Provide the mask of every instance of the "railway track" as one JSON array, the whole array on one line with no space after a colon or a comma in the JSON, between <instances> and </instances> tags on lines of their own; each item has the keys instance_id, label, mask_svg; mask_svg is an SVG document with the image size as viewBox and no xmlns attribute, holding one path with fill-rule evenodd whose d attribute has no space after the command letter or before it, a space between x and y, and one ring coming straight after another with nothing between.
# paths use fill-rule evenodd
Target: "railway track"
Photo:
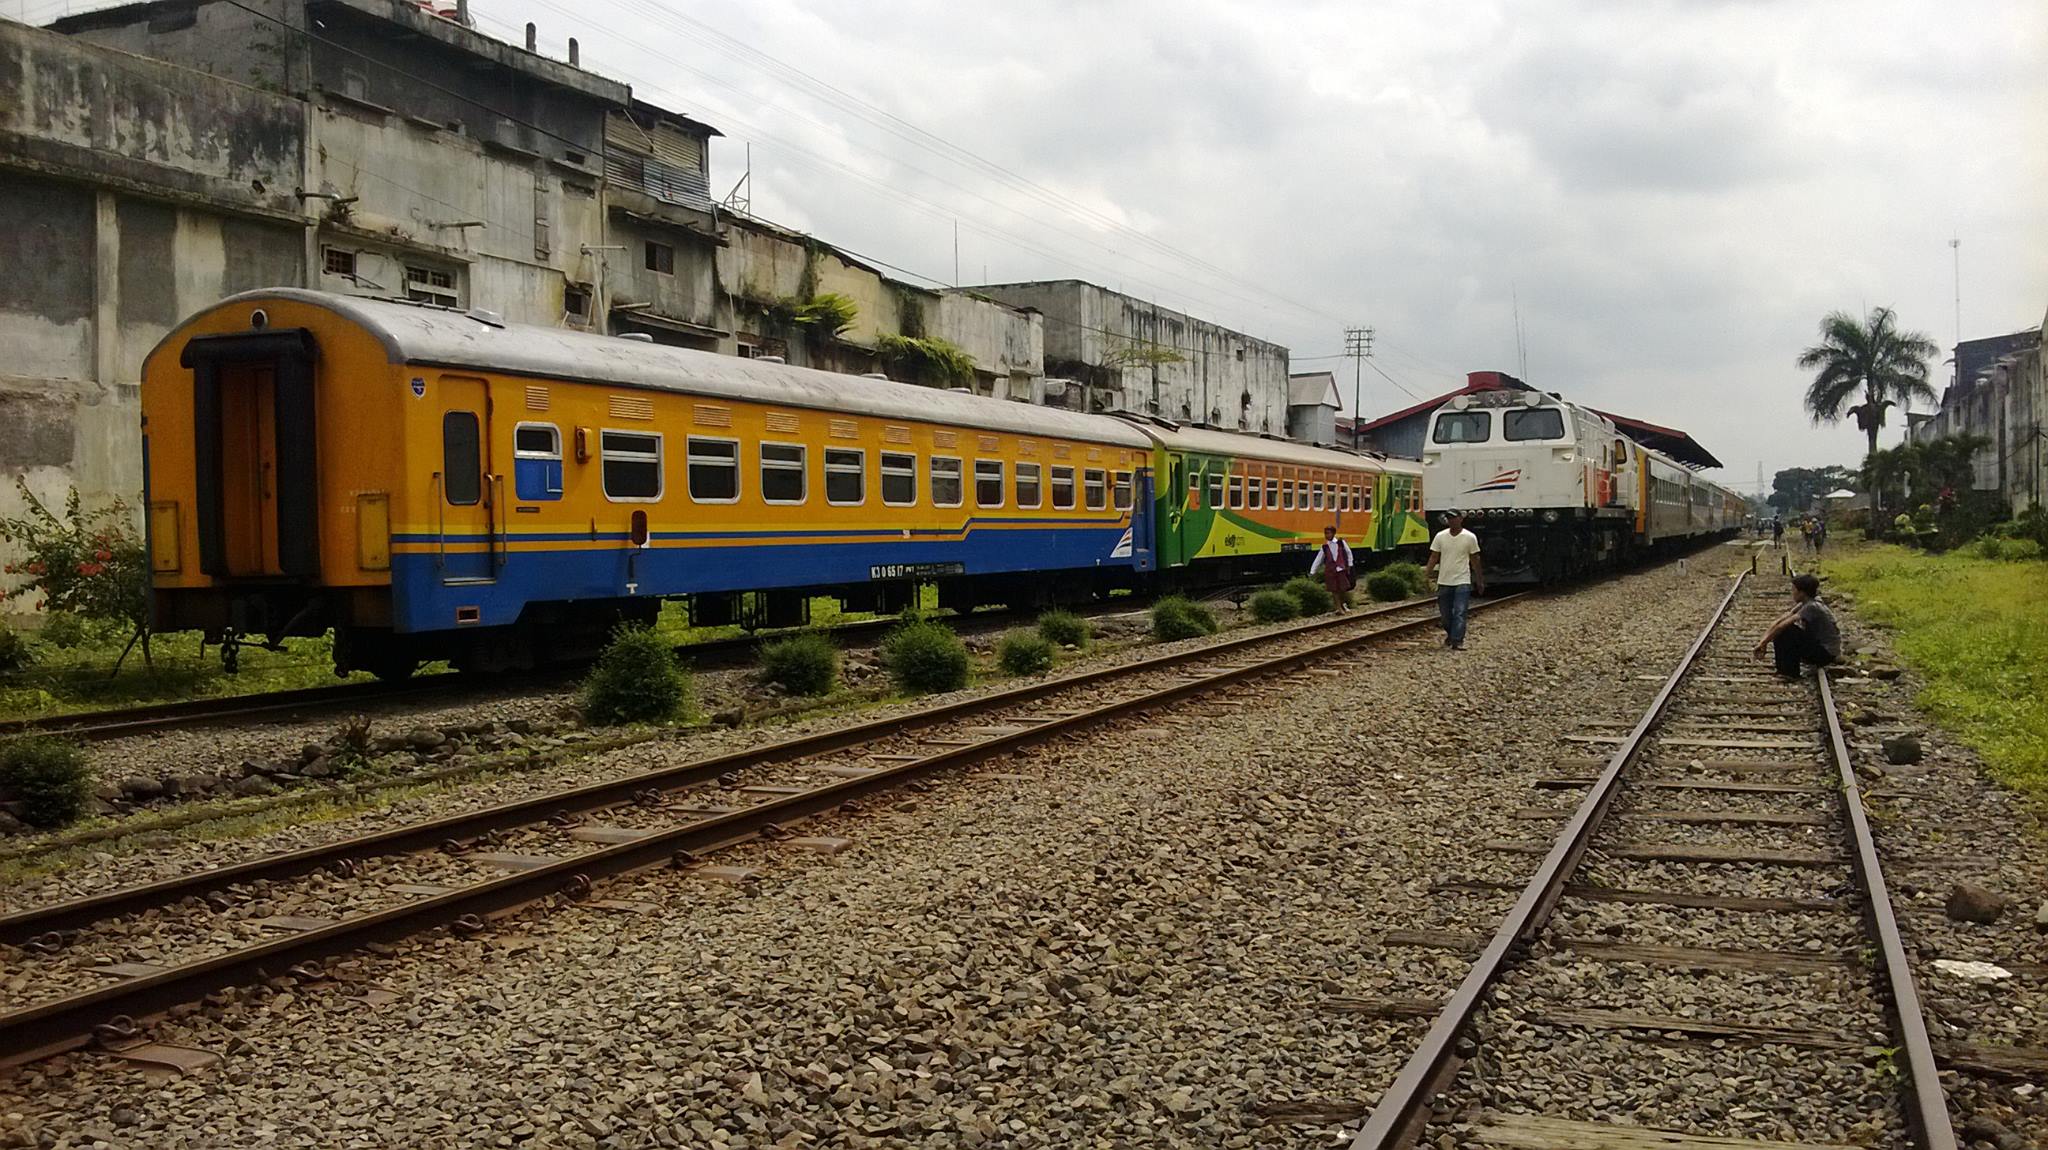
<instances>
[{"instance_id":1,"label":"railway track","mask_svg":"<svg viewBox=\"0 0 2048 1150\"><path fill-rule=\"evenodd\" d=\"M1610 723L1566 737L1607 757L1581 761L1579 775L1541 783L1552 794L1584 793L1575 807L1541 806L1519 813L1535 826L1563 820L1555 840L1509 840L1488 845L1543 860L1526 884L1451 879L1439 890L1516 900L1490 936L1418 931L1389 942L1469 949L1477 959L1351 1144L1354 1150L1387 1150L1425 1140L1443 1146L1550 1148L1836 1147L1837 1142L1952 1150L1956 1145L1937 1064L1827 677L1785 684L1749 657L1749 642L1783 606L1740 577L1644 714L1624 731ZM1614 1110L1639 1120L1631 1098L1603 1099L1609 1077L1636 1067L1670 1099L1704 1087L1689 1051L1707 1051L1706 1063L1752 1058L1782 1070L1768 1096L1718 1112L1712 1137L1612 1121ZM1850 1113L1880 1118L1851 1137L1782 1140L1783 1129Z\"/></svg>"},{"instance_id":2,"label":"railway track","mask_svg":"<svg viewBox=\"0 0 2048 1150\"><path fill-rule=\"evenodd\" d=\"M664 768L577 789L0 917L7 1000L0 1018L0 1063L15 1063L96 1040L117 1048L141 1040L139 1020L218 990L283 973L319 979L319 959L442 927L483 930L489 920L547 900L586 898L604 878L669 865L736 882L748 875L703 861L715 849L756 839L787 840L792 847L832 852L842 841L794 834L799 820L844 809L883 789L923 786L922 777L996 759L1022 748L1236 684L1298 691L1313 664L1435 625L1434 603L1422 601L1326 617L1284 629L1037 682L977 698ZM1524 596L1516 595L1474 605L1487 612Z\"/></svg>"}]
</instances>

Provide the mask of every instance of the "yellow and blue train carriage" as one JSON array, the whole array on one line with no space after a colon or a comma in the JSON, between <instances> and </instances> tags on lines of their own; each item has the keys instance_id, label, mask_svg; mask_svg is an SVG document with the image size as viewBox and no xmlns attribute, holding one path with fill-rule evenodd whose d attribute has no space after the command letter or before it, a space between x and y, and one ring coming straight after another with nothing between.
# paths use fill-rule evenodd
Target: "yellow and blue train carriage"
<instances>
[{"instance_id":1,"label":"yellow and blue train carriage","mask_svg":"<svg viewBox=\"0 0 2048 1150\"><path fill-rule=\"evenodd\" d=\"M317 634L335 628L339 666L401 675L426 658L475 667L517 665L590 648L618 621L652 618L659 598L687 596L696 622L798 623L813 595L832 594L856 609L898 610L928 581L950 605L1076 598L1138 583L1154 566L1150 438L1120 420L566 330L502 325L482 316L398 302L280 289L237 295L195 316L166 337L144 363L143 403L154 609L163 628L201 628L219 637Z\"/></svg>"}]
</instances>

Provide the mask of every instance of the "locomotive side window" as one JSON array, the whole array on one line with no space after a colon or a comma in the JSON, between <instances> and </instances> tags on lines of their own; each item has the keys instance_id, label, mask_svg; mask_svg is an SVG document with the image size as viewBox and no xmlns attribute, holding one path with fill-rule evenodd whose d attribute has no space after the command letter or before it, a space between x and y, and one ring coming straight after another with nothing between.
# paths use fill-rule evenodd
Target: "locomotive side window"
<instances>
[{"instance_id":1,"label":"locomotive side window","mask_svg":"<svg viewBox=\"0 0 2048 1150\"><path fill-rule=\"evenodd\" d=\"M606 497L613 501L657 501L662 493L662 436L658 433L607 431L601 431L602 484Z\"/></svg>"},{"instance_id":2,"label":"locomotive side window","mask_svg":"<svg viewBox=\"0 0 2048 1150\"><path fill-rule=\"evenodd\" d=\"M956 457L935 457L931 459L930 468L932 503L938 507L960 507L963 501L962 461Z\"/></svg>"},{"instance_id":3,"label":"locomotive side window","mask_svg":"<svg viewBox=\"0 0 2048 1150\"><path fill-rule=\"evenodd\" d=\"M1510 410L1503 414L1503 433L1506 440L1513 442L1560 439L1564 437L1563 414L1559 409L1538 409Z\"/></svg>"},{"instance_id":4,"label":"locomotive side window","mask_svg":"<svg viewBox=\"0 0 2048 1150\"><path fill-rule=\"evenodd\" d=\"M476 505L481 495L481 448L478 416L472 411L448 411L443 416L443 447L444 451L443 490L447 502L452 505Z\"/></svg>"},{"instance_id":5,"label":"locomotive side window","mask_svg":"<svg viewBox=\"0 0 2048 1150\"><path fill-rule=\"evenodd\" d=\"M976 503L979 508L1001 508L1004 502L1003 481L1004 463L998 460L976 460L975 465Z\"/></svg>"},{"instance_id":6,"label":"locomotive side window","mask_svg":"<svg viewBox=\"0 0 2048 1150\"><path fill-rule=\"evenodd\" d=\"M1016 496L1016 506L1025 509L1034 509L1043 505L1041 464L1020 462L1016 466L1015 476Z\"/></svg>"},{"instance_id":7,"label":"locomotive side window","mask_svg":"<svg viewBox=\"0 0 2048 1150\"><path fill-rule=\"evenodd\" d=\"M739 495L739 446L737 440L717 439L692 436L686 440L686 467L689 493L692 501L702 503L736 503Z\"/></svg>"},{"instance_id":8,"label":"locomotive side window","mask_svg":"<svg viewBox=\"0 0 2048 1150\"><path fill-rule=\"evenodd\" d=\"M825 477L824 481L827 503L834 505L857 505L864 502L865 452L857 449L826 448L824 454Z\"/></svg>"},{"instance_id":9,"label":"locomotive side window","mask_svg":"<svg viewBox=\"0 0 2048 1150\"><path fill-rule=\"evenodd\" d=\"M882 452L880 460L882 500L888 506L910 506L916 503L916 456L904 453Z\"/></svg>"},{"instance_id":10,"label":"locomotive side window","mask_svg":"<svg viewBox=\"0 0 2048 1150\"><path fill-rule=\"evenodd\" d=\"M1482 411L1448 412L1439 415L1433 436L1435 443L1480 443L1488 440L1491 433L1491 413Z\"/></svg>"},{"instance_id":11,"label":"locomotive side window","mask_svg":"<svg viewBox=\"0 0 2048 1150\"><path fill-rule=\"evenodd\" d=\"M806 449L804 445L763 442L760 446L761 494L766 503L787 505L804 503L806 496Z\"/></svg>"},{"instance_id":12,"label":"locomotive side window","mask_svg":"<svg viewBox=\"0 0 2048 1150\"><path fill-rule=\"evenodd\" d=\"M1103 510L1107 505L1108 494L1105 471L1100 469L1086 469L1083 474L1084 501L1087 509L1093 511Z\"/></svg>"},{"instance_id":13,"label":"locomotive side window","mask_svg":"<svg viewBox=\"0 0 2048 1150\"><path fill-rule=\"evenodd\" d=\"M561 499L563 491L561 437L558 429L552 424L522 423L514 428L514 483L516 497L522 501L549 501Z\"/></svg>"},{"instance_id":14,"label":"locomotive side window","mask_svg":"<svg viewBox=\"0 0 2048 1150\"><path fill-rule=\"evenodd\" d=\"M1114 477L1114 506L1119 511L1131 509L1134 501L1132 472L1118 471Z\"/></svg>"},{"instance_id":15,"label":"locomotive side window","mask_svg":"<svg viewBox=\"0 0 2048 1150\"><path fill-rule=\"evenodd\" d=\"M1072 466L1056 466L1051 471L1052 501L1055 509L1070 510L1075 507L1075 471Z\"/></svg>"}]
</instances>

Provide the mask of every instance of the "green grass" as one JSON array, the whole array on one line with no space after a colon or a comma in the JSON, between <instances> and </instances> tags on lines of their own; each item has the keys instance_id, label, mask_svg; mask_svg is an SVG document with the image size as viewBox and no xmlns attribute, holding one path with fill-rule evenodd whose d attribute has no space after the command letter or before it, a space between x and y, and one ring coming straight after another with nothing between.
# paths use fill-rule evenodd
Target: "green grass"
<instances>
[{"instance_id":1,"label":"green grass","mask_svg":"<svg viewBox=\"0 0 2048 1150\"><path fill-rule=\"evenodd\" d=\"M1994 778L2037 797L2048 798L2048 563L1991 560L1955 553L1935 556L1887 544L1848 548L1825 559L1824 572L1832 588L1851 592L1857 617L1891 629L1897 657L1920 673L1926 684L1918 701L1936 722L1976 748Z\"/></svg>"}]
</instances>

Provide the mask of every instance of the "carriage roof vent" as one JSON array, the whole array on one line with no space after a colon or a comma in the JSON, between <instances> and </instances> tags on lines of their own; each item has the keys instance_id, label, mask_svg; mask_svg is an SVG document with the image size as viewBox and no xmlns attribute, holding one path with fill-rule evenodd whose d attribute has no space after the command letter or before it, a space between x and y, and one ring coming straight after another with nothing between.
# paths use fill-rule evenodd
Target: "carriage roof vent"
<instances>
[{"instance_id":1,"label":"carriage roof vent","mask_svg":"<svg viewBox=\"0 0 2048 1150\"><path fill-rule=\"evenodd\" d=\"M756 362L775 364L786 364L785 357L778 355L766 355L754 357Z\"/></svg>"},{"instance_id":2,"label":"carriage roof vent","mask_svg":"<svg viewBox=\"0 0 2048 1150\"><path fill-rule=\"evenodd\" d=\"M620 339L644 343L653 343L653 338L651 334L643 332L627 332L616 335Z\"/></svg>"},{"instance_id":3,"label":"carriage roof vent","mask_svg":"<svg viewBox=\"0 0 2048 1150\"><path fill-rule=\"evenodd\" d=\"M472 308L466 313L469 317L482 323L501 328L505 326L504 319L500 313L482 308Z\"/></svg>"},{"instance_id":4,"label":"carriage roof vent","mask_svg":"<svg viewBox=\"0 0 2048 1150\"><path fill-rule=\"evenodd\" d=\"M879 372L862 373L862 378L887 381L889 378L885 373Z\"/></svg>"}]
</instances>

